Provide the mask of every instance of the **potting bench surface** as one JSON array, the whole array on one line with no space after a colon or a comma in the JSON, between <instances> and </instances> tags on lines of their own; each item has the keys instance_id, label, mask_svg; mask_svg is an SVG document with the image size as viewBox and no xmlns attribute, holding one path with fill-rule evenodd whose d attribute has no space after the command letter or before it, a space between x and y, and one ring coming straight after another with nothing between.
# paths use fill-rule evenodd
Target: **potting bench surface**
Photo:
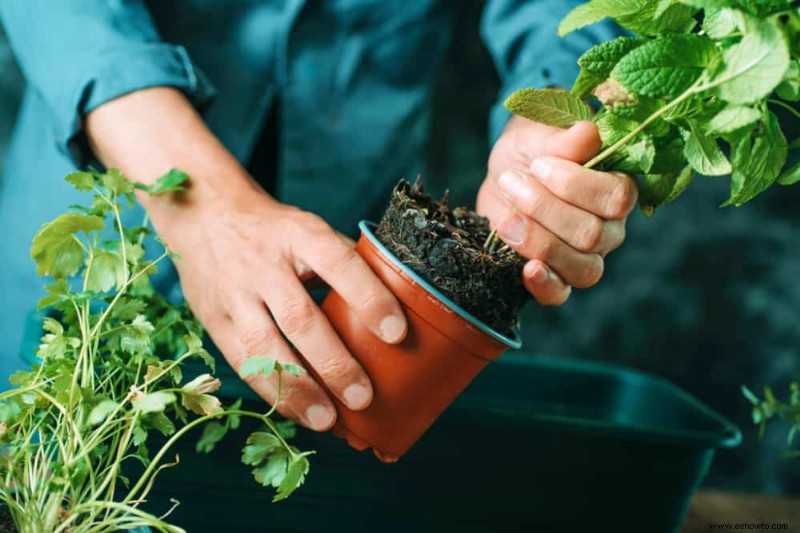
<instances>
[{"instance_id":1,"label":"potting bench surface","mask_svg":"<svg viewBox=\"0 0 800 533\"><path fill-rule=\"evenodd\" d=\"M681 533L703 533L728 530L726 525L731 524L730 530L735 530L736 524L759 525L765 523L768 531L800 532L800 497L789 497L736 493L714 490L704 490L698 492L692 500L687 517L681 529ZM776 529L778 524L787 524L786 529ZM739 525L739 531L744 527Z\"/></svg>"}]
</instances>

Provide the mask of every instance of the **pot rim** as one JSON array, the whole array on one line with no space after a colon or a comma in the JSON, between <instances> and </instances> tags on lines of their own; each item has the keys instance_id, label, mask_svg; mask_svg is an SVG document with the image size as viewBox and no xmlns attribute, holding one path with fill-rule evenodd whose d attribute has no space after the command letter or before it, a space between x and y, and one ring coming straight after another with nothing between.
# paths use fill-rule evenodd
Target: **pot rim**
<instances>
[{"instance_id":1,"label":"pot rim","mask_svg":"<svg viewBox=\"0 0 800 533\"><path fill-rule=\"evenodd\" d=\"M378 240L373 231L377 224L363 219L358 225L361 232L378 250L406 275L457 314L486 334L512 349L518 349L523 345L517 327L512 328L510 336L503 335L476 318L443 294L427 281L403 263Z\"/></svg>"}]
</instances>

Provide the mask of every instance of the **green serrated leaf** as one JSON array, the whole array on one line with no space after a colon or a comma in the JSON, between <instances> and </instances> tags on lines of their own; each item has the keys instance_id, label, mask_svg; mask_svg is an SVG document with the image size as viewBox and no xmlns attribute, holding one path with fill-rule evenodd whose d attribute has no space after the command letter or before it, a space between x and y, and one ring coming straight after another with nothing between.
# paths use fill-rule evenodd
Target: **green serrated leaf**
<instances>
[{"instance_id":1,"label":"green serrated leaf","mask_svg":"<svg viewBox=\"0 0 800 533\"><path fill-rule=\"evenodd\" d=\"M592 116L591 107L568 91L557 89L531 89L518 90L507 98L504 104L509 111L526 118L544 124L559 127L568 127L581 120L590 120Z\"/></svg>"},{"instance_id":2,"label":"green serrated leaf","mask_svg":"<svg viewBox=\"0 0 800 533\"><path fill-rule=\"evenodd\" d=\"M43 225L34 237L31 249L31 256L37 264L37 270L40 275L50 275L58 280L76 274L83 264L84 260L84 251L75 234L81 232L85 233L102 230L104 226L103 220L96 216L89 216L79 213L67 213L59 216L52 221Z\"/></svg>"},{"instance_id":3,"label":"green serrated leaf","mask_svg":"<svg viewBox=\"0 0 800 533\"><path fill-rule=\"evenodd\" d=\"M729 106L725 108L711 120L708 126L708 131L713 134L725 134L734 132L746 127L754 125L761 117L761 112L751 107L743 106Z\"/></svg>"},{"instance_id":4,"label":"green serrated leaf","mask_svg":"<svg viewBox=\"0 0 800 533\"><path fill-rule=\"evenodd\" d=\"M727 7L710 7L705 9L702 28L708 36L714 39L722 39L738 31L744 26L744 20L739 12Z\"/></svg>"},{"instance_id":5,"label":"green serrated leaf","mask_svg":"<svg viewBox=\"0 0 800 533\"><path fill-rule=\"evenodd\" d=\"M123 173L118 169L112 168L102 175L101 180L105 188L116 195L120 195L133 192L134 188L133 183L127 179Z\"/></svg>"},{"instance_id":6,"label":"green serrated leaf","mask_svg":"<svg viewBox=\"0 0 800 533\"><path fill-rule=\"evenodd\" d=\"M87 423L93 426L101 423L121 405L117 402L112 400L103 400L93 407L87 418Z\"/></svg>"},{"instance_id":7,"label":"green serrated leaf","mask_svg":"<svg viewBox=\"0 0 800 533\"><path fill-rule=\"evenodd\" d=\"M150 413L163 412L168 405L176 401L176 395L170 392L156 391L156 392L145 394L131 402L135 409L143 413Z\"/></svg>"},{"instance_id":8,"label":"green serrated leaf","mask_svg":"<svg viewBox=\"0 0 800 533\"><path fill-rule=\"evenodd\" d=\"M204 425L203 432L200 438L196 444L196 451L199 453L210 453L225 436L227 434L228 428L224 424L217 422L210 422Z\"/></svg>"},{"instance_id":9,"label":"green serrated leaf","mask_svg":"<svg viewBox=\"0 0 800 533\"><path fill-rule=\"evenodd\" d=\"M715 138L706 133L697 123L690 121L690 125L691 129L685 139L685 143L684 154L688 162L694 170L703 175L710 176L719 176L731 174L732 168L730 163L720 148Z\"/></svg>"},{"instance_id":10,"label":"green serrated leaf","mask_svg":"<svg viewBox=\"0 0 800 533\"><path fill-rule=\"evenodd\" d=\"M76 190L84 192L90 191L94 188L95 182L94 178L91 173L79 171L78 172L74 172L66 176L65 180L72 185Z\"/></svg>"},{"instance_id":11,"label":"green serrated leaf","mask_svg":"<svg viewBox=\"0 0 800 533\"><path fill-rule=\"evenodd\" d=\"M731 205L740 206L753 198L765 190L776 181L785 163L787 156L787 144L777 119L773 113L769 112L764 123L763 132L753 131L735 144L732 157L733 172L731 176L731 195L729 199L724 205Z\"/></svg>"},{"instance_id":12,"label":"green serrated leaf","mask_svg":"<svg viewBox=\"0 0 800 533\"><path fill-rule=\"evenodd\" d=\"M695 176L694 170L691 166L687 165L679 174L671 192L664 202L666 204L672 202L682 194L686 190L693 180Z\"/></svg>"},{"instance_id":13,"label":"green serrated leaf","mask_svg":"<svg viewBox=\"0 0 800 533\"><path fill-rule=\"evenodd\" d=\"M242 363L239 370L239 374L241 378L252 376L256 376L260 375L266 377L271 375L276 370L276 360L265 356L249 356Z\"/></svg>"},{"instance_id":14,"label":"green serrated leaf","mask_svg":"<svg viewBox=\"0 0 800 533\"><path fill-rule=\"evenodd\" d=\"M270 486L278 488L286 475L289 465L289 460L288 453L284 450L280 453L275 453L270 456L263 465L252 470L253 476L257 482L264 486Z\"/></svg>"},{"instance_id":15,"label":"green serrated leaf","mask_svg":"<svg viewBox=\"0 0 800 533\"><path fill-rule=\"evenodd\" d=\"M705 70L715 59L718 53L713 41L705 36L691 34L667 36L651 41L636 48L622 58L611 72L611 78L617 81L634 94L645 96L674 98L685 92L698 80Z\"/></svg>"},{"instance_id":16,"label":"green serrated leaf","mask_svg":"<svg viewBox=\"0 0 800 533\"><path fill-rule=\"evenodd\" d=\"M296 377L299 377L306 372L304 369L296 365L289 363L282 363L276 362L275 369L280 372L286 372Z\"/></svg>"},{"instance_id":17,"label":"green serrated leaf","mask_svg":"<svg viewBox=\"0 0 800 533\"><path fill-rule=\"evenodd\" d=\"M149 193L155 195L170 192L179 192L185 190L185 183L189 180L189 176L185 173L177 169L171 169L170 171L160 177L147 189Z\"/></svg>"},{"instance_id":18,"label":"green serrated leaf","mask_svg":"<svg viewBox=\"0 0 800 533\"><path fill-rule=\"evenodd\" d=\"M93 249L88 273L86 286L88 290L103 292L109 291L112 287L118 290L125 284L127 274L127 270L122 257L119 253L100 249Z\"/></svg>"},{"instance_id":19,"label":"green serrated leaf","mask_svg":"<svg viewBox=\"0 0 800 533\"><path fill-rule=\"evenodd\" d=\"M265 432L254 432L247 438L247 445L243 448L242 455L242 462L247 465L254 466L260 465L268 459L275 452L283 449L283 444L274 434Z\"/></svg>"},{"instance_id":20,"label":"green serrated leaf","mask_svg":"<svg viewBox=\"0 0 800 533\"><path fill-rule=\"evenodd\" d=\"M793 185L800 182L800 163L798 163L793 165L784 171L776 180L778 184L786 186Z\"/></svg>"},{"instance_id":21,"label":"green serrated leaf","mask_svg":"<svg viewBox=\"0 0 800 533\"><path fill-rule=\"evenodd\" d=\"M286 474L281 481L278 487L278 492L273 499L273 502L277 502L287 498L302 485L309 470L309 464L308 460L304 455L294 457L296 458L289 464Z\"/></svg>"},{"instance_id":22,"label":"green serrated leaf","mask_svg":"<svg viewBox=\"0 0 800 533\"><path fill-rule=\"evenodd\" d=\"M604 81L611 73L613 69L623 57L636 48L648 42L647 39L627 37L621 37L599 44L590 49L581 56L578 61L579 66L585 71L594 74L602 79L599 81Z\"/></svg>"},{"instance_id":23,"label":"green serrated leaf","mask_svg":"<svg viewBox=\"0 0 800 533\"><path fill-rule=\"evenodd\" d=\"M704 87L707 90L713 89L720 98L732 104L751 104L768 96L780 83L789 67L790 58L788 45L782 31L774 20L761 20L747 16L745 20L745 34L741 41L723 52L721 65L712 78Z\"/></svg>"},{"instance_id":24,"label":"green serrated leaf","mask_svg":"<svg viewBox=\"0 0 800 533\"><path fill-rule=\"evenodd\" d=\"M793 60L786 72L782 81L776 89L776 94L783 99L792 102L796 102L800 100L800 61L796 60Z\"/></svg>"}]
</instances>

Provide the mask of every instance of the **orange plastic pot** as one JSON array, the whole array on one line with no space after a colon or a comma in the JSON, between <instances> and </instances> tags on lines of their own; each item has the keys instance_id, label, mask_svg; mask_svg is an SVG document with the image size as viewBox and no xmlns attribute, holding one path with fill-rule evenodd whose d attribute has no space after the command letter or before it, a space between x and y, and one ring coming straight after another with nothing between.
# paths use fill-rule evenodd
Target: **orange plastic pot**
<instances>
[{"instance_id":1,"label":"orange plastic pot","mask_svg":"<svg viewBox=\"0 0 800 533\"><path fill-rule=\"evenodd\" d=\"M508 348L519 348L521 343L516 332L511 337L500 334L471 316L402 263L380 243L372 231L374 224L360 222L361 235L355 248L376 274L398 299L403 307L408 323L408 334L402 343L395 345L385 343L372 333L352 311L338 294L332 291L322 304L322 309L346 346L368 374L374 387L374 400L365 411L352 411L335 399L338 415L333 431L357 450L372 448L378 458L386 462L396 461L418 440L437 418L481 371L486 364L496 359Z\"/></svg>"}]
</instances>

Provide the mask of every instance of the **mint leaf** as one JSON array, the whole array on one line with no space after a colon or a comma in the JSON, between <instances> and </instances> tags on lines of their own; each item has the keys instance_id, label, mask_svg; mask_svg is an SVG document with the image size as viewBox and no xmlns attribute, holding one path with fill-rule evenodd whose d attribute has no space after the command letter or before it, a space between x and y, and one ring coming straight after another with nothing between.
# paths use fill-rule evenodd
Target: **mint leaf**
<instances>
[{"instance_id":1,"label":"mint leaf","mask_svg":"<svg viewBox=\"0 0 800 533\"><path fill-rule=\"evenodd\" d=\"M721 66L710 81L705 85L704 89L714 89L720 98L734 104L751 104L768 96L782 80L789 67L790 59L788 45L781 30L773 20L761 20L751 17L745 17L745 34L741 41L723 52Z\"/></svg>"},{"instance_id":2,"label":"mint leaf","mask_svg":"<svg viewBox=\"0 0 800 533\"><path fill-rule=\"evenodd\" d=\"M800 163L797 163L786 170L776 179L777 183L786 186L795 184L800 182Z\"/></svg>"},{"instance_id":3,"label":"mint leaf","mask_svg":"<svg viewBox=\"0 0 800 533\"><path fill-rule=\"evenodd\" d=\"M702 26L704 32L710 37L714 39L721 39L737 32L739 28L744 26L744 20L739 12L727 7L706 8Z\"/></svg>"},{"instance_id":4,"label":"mint leaf","mask_svg":"<svg viewBox=\"0 0 800 533\"><path fill-rule=\"evenodd\" d=\"M731 165L718 145L716 139L710 136L700 128L697 123L690 121L691 130L686 137L684 153L686 159L694 170L701 174L709 176L717 176L730 174L732 169Z\"/></svg>"},{"instance_id":5,"label":"mint leaf","mask_svg":"<svg viewBox=\"0 0 800 533\"><path fill-rule=\"evenodd\" d=\"M673 201L682 194L694 179L695 173L691 166L687 165L678 176L671 192L664 202L665 203L669 203Z\"/></svg>"},{"instance_id":6,"label":"mint leaf","mask_svg":"<svg viewBox=\"0 0 800 533\"><path fill-rule=\"evenodd\" d=\"M782 82L776 87L776 92L779 97L787 101L796 102L800 100L800 63L797 59L791 62Z\"/></svg>"},{"instance_id":7,"label":"mint leaf","mask_svg":"<svg viewBox=\"0 0 800 533\"><path fill-rule=\"evenodd\" d=\"M732 205L739 206L750 200L765 190L776 181L787 158L787 142L780 128L777 118L773 113L769 112L765 118L763 132L754 131L736 143L732 156L733 172L731 176L731 195L729 199L724 205Z\"/></svg>"},{"instance_id":8,"label":"mint leaf","mask_svg":"<svg viewBox=\"0 0 800 533\"><path fill-rule=\"evenodd\" d=\"M717 57L717 51L713 41L705 36L690 34L663 37L639 46L621 59L611 72L611 76L634 94L655 97L677 97L687 90L703 73L705 69Z\"/></svg>"},{"instance_id":9,"label":"mint leaf","mask_svg":"<svg viewBox=\"0 0 800 533\"><path fill-rule=\"evenodd\" d=\"M62 279L77 273L83 263L84 255L83 247L76 239L75 234L80 232L87 233L101 230L105 227L102 218L78 213L67 213L59 216L52 221L43 225L34 237L31 249L31 256L37 264L37 270L40 275L51 275L56 279Z\"/></svg>"},{"instance_id":10,"label":"mint leaf","mask_svg":"<svg viewBox=\"0 0 800 533\"><path fill-rule=\"evenodd\" d=\"M518 115L543 124L559 127L568 127L581 120L590 120L592 115L591 108L581 100L567 91L556 89L522 89L510 95L504 104L507 109Z\"/></svg>"},{"instance_id":11,"label":"mint leaf","mask_svg":"<svg viewBox=\"0 0 800 533\"><path fill-rule=\"evenodd\" d=\"M581 68L598 76L604 79L610 75L613 69L623 57L636 48L648 42L645 38L620 37L615 39L595 46L586 52L579 58L578 63Z\"/></svg>"},{"instance_id":12,"label":"mint leaf","mask_svg":"<svg viewBox=\"0 0 800 533\"><path fill-rule=\"evenodd\" d=\"M711 120L708 126L708 131L711 133L721 134L732 133L745 127L755 124L761 117L761 112L751 107L743 106L729 106L725 108Z\"/></svg>"}]
</instances>

